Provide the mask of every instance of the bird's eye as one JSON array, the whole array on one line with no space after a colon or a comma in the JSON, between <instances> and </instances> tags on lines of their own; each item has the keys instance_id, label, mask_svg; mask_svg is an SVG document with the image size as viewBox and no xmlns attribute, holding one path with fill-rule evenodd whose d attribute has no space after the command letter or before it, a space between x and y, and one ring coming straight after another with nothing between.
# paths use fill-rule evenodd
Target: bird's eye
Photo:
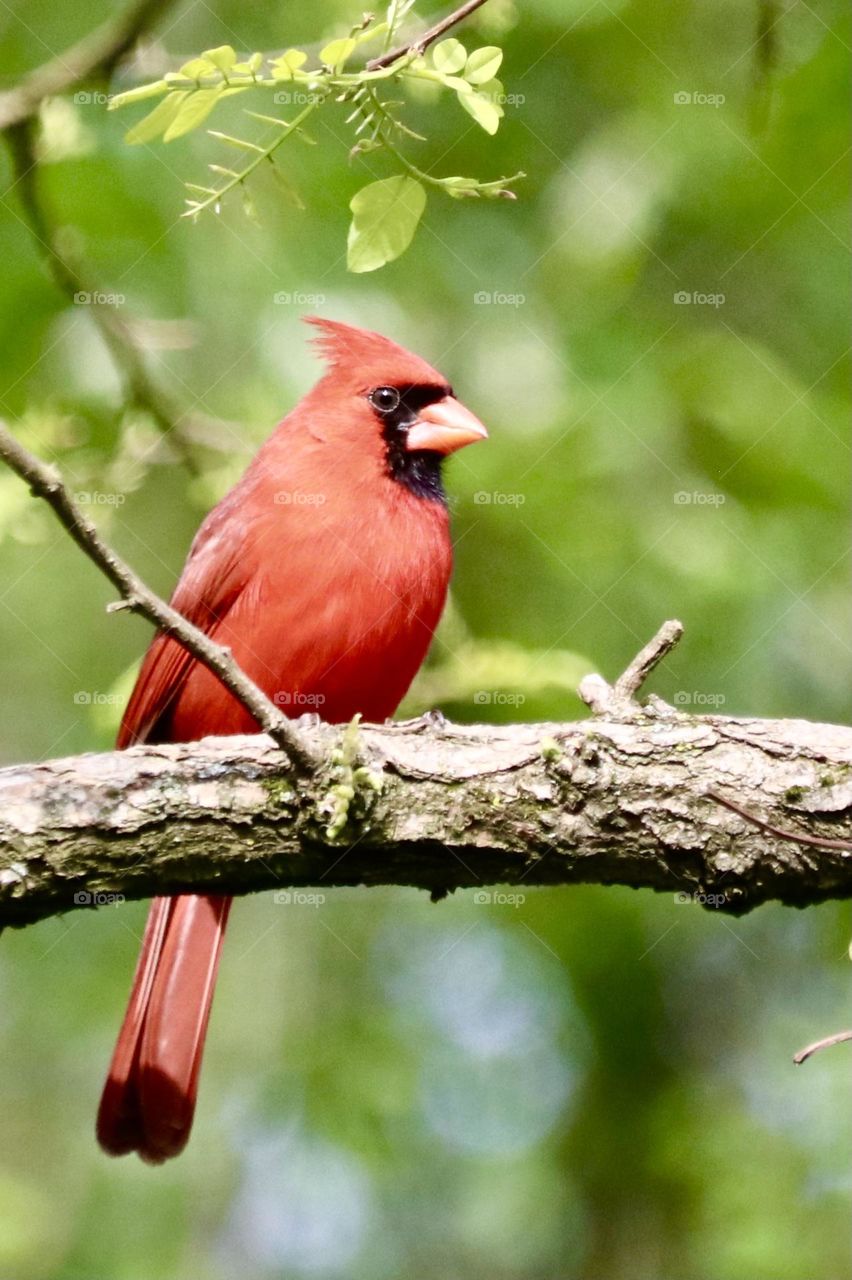
<instances>
[{"instance_id":1,"label":"bird's eye","mask_svg":"<svg viewBox=\"0 0 852 1280\"><path fill-rule=\"evenodd\" d=\"M401 394L395 387L382 386L370 391L369 399L374 408L383 414L389 414L398 408L401 401Z\"/></svg>"}]
</instances>

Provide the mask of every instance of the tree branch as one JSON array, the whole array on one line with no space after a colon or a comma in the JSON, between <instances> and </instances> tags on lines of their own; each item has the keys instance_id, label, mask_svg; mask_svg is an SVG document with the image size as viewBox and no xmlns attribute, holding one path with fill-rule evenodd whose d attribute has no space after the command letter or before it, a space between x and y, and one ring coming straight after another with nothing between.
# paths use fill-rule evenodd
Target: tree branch
<instances>
[{"instance_id":1,"label":"tree branch","mask_svg":"<svg viewBox=\"0 0 852 1280\"><path fill-rule=\"evenodd\" d=\"M54 222L39 192L39 165L34 144L38 113L45 98L68 92L94 80L107 80L123 57L174 0L139 0L64 52L32 72L15 88L0 94L0 131L6 134L14 170L14 188L28 229L56 284L71 303L78 303L81 294L94 299L111 291L98 285L78 253L72 262L67 246L60 251ZM111 307L92 304L89 314L99 330L122 381L128 399L148 413L191 473L198 474L191 447L197 441L221 451L225 446L220 438L224 424L199 412L184 415L150 376L130 324Z\"/></svg>"},{"instance_id":2,"label":"tree branch","mask_svg":"<svg viewBox=\"0 0 852 1280\"><path fill-rule=\"evenodd\" d=\"M837 782L852 776L852 728L808 723L692 716L678 713L558 724L462 727L428 719L361 730L359 748L371 774L358 769L344 823L329 827L345 766L334 763L341 730L321 724L305 730L316 765L300 779L267 737L228 737L13 767L0 771L0 925L19 925L115 895L130 899L190 890L234 894L306 886L401 884L438 891L503 883L521 887L574 883L618 884L670 892L677 904L696 904L737 915L771 899L798 906L852 895L852 856L844 850L817 850L775 838L707 799L709 789L734 788L745 805L814 836L852 835L852 810L837 807Z\"/></svg>"},{"instance_id":3,"label":"tree branch","mask_svg":"<svg viewBox=\"0 0 852 1280\"><path fill-rule=\"evenodd\" d=\"M487 0L467 0L464 4L433 26L420 36L368 62L367 70L378 70L390 65L410 53L421 54L442 35L483 5Z\"/></svg>"},{"instance_id":4,"label":"tree branch","mask_svg":"<svg viewBox=\"0 0 852 1280\"><path fill-rule=\"evenodd\" d=\"M125 608L146 618L182 644L193 656L206 665L250 712L258 723L287 752L298 772L310 771L315 761L299 727L280 712L264 693L235 663L228 649L217 644L148 588L129 567L103 540L95 527L74 503L61 481L57 470L44 464L21 445L4 424L0 421L0 458L28 483L33 494L46 500L72 538L120 592L123 601L111 609Z\"/></svg>"},{"instance_id":5,"label":"tree branch","mask_svg":"<svg viewBox=\"0 0 852 1280\"><path fill-rule=\"evenodd\" d=\"M174 0L136 0L127 9L112 17L65 51L31 71L17 87L0 94L0 132L29 120L37 114L44 99L62 94L95 79L107 78L140 37Z\"/></svg>"},{"instance_id":6,"label":"tree branch","mask_svg":"<svg viewBox=\"0 0 852 1280\"><path fill-rule=\"evenodd\" d=\"M34 119L27 118L6 130L13 163L16 190L29 231L57 286L71 304L80 303L81 295L93 299L89 312L105 343L124 385L125 395L130 401L149 413L158 429L168 437L180 459L192 474L199 474L177 411L151 378L129 327L113 307L97 305L97 296L108 292L89 277L84 266L70 263L68 252L59 253L56 236L38 190L39 167L34 148Z\"/></svg>"}]
</instances>

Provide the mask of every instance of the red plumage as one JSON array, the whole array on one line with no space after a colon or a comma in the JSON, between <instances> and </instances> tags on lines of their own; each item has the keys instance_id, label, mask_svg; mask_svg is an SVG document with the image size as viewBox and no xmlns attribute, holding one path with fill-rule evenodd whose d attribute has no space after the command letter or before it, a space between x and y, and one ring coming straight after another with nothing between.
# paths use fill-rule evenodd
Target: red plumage
<instances>
[{"instance_id":1,"label":"red plumage","mask_svg":"<svg viewBox=\"0 0 852 1280\"><path fill-rule=\"evenodd\" d=\"M194 540L172 602L177 610L231 650L238 664L291 716L315 709L328 722L346 722L359 712L368 720L381 721L393 713L425 656L444 604L451 568L448 516L438 477L440 457L485 435L484 429L454 398L444 378L426 362L379 335L326 320L314 320L329 371L266 441L240 481L207 517ZM191 1129L202 1051L230 899L195 895L153 901L128 1007L102 1097L97 1128L100 1144L113 1155L137 1150L144 1160L159 1162L182 1151ZM148 652L122 721L117 746L258 731L254 719L211 673L168 636L157 635ZM401 402L390 412L383 407L396 396Z\"/></svg>"}]
</instances>

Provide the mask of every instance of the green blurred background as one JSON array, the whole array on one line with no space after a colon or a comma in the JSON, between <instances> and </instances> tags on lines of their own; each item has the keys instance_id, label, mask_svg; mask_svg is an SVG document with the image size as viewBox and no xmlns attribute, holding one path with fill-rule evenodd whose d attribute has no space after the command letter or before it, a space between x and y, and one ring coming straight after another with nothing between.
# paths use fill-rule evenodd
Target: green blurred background
<instances>
[{"instance_id":1,"label":"green blurred background","mask_svg":"<svg viewBox=\"0 0 852 1280\"><path fill-rule=\"evenodd\" d=\"M384 161L349 167L342 112L281 158L303 210L269 176L252 188L261 224L246 221L238 199L196 226L180 220L183 179L198 180L222 150L202 133L168 146L126 148L121 136L142 109L108 115L98 98L54 102L44 122L40 187L68 254L85 254L102 290L117 294L152 375L180 406L226 422L210 429L225 448L194 447L200 475L192 478L141 409L128 407L88 307L70 305L50 280L24 224L8 155L0 155L0 409L33 448L59 462L75 491L109 495L91 508L112 541L154 587L169 592L201 516L319 371L299 316L312 311L380 329L436 362L491 430L491 443L454 459L449 470L457 549L453 612L413 706L436 701L457 719L567 719L583 714L570 686L585 669L615 675L665 617L681 617L687 636L652 681L660 695L698 711L848 721L849 703L846 89L850 35L840 2L494 1L462 33L505 47L506 122L492 141L456 106L410 109L431 136L410 153L423 168L488 177L525 169L516 205L431 200L412 250L377 275L346 276L347 200ZM794 1071L793 1050L849 1022L849 908L839 905L726 920L652 893L589 888L526 892L520 907L480 904L469 891L436 905L413 891L328 891L321 906L277 906L269 894L238 903L225 952L193 1140L182 1159L158 1170L100 1155L92 1119L136 955L145 905L78 913L4 936L0 950L0 1276L14 1280L184 1280L423 1277L501 1280L818 1280L848 1275L852 1142L848 1050L841 1047ZM7 763L109 748L125 684L150 635L143 622L103 612L112 592L15 477L0 473L0 759ZM159 23L168 66L217 43L271 51L337 34L360 14L337 0L311 6L186 1ZM5 85L113 12L104 0L37 8L15 0L0 7L0 47Z\"/></svg>"}]
</instances>

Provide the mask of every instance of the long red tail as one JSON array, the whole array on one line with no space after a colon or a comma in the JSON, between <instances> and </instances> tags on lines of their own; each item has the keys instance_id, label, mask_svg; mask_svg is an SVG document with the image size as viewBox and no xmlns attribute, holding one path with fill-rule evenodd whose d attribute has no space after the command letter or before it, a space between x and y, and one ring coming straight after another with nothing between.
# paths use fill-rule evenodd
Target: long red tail
<instances>
[{"instance_id":1,"label":"long red tail","mask_svg":"<svg viewBox=\"0 0 852 1280\"><path fill-rule=\"evenodd\" d=\"M221 948L231 902L227 897L194 895L154 899L149 914L129 1002L113 1056L98 1113L96 1136L107 1153L118 1156L136 1150L145 1161L158 1164L182 1151L189 1137L194 1113L200 1067Z\"/></svg>"}]
</instances>

